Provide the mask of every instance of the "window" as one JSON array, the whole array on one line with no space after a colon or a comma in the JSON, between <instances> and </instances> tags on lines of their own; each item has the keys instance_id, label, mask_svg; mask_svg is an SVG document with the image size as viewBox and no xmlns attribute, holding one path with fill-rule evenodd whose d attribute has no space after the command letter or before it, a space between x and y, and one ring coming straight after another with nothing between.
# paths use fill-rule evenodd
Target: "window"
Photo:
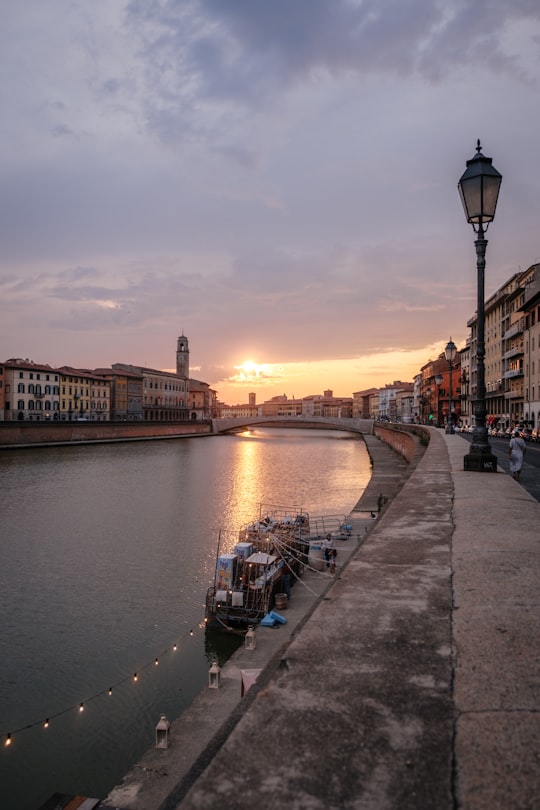
<instances>
[{"instance_id":1,"label":"window","mask_svg":"<svg viewBox=\"0 0 540 810\"><path fill-rule=\"evenodd\" d=\"M24 400L18 400L17 407L18 410L24 410L24 406L25 406Z\"/></svg>"},{"instance_id":2,"label":"window","mask_svg":"<svg viewBox=\"0 0 540 810\"><path fill-rule=\"evenodd\" d=\"M24 383L19 383L18 386L18 393L25 393L25 387Z\"/></svg>"},{"instance_id":3,"label":"window","mask_svg":"<svg viewBox=\"0 0 540 810\"><path fill-rule=\"evenodd\" d=\"M29 384L28 388L28 392L32 394L34 394L34 384ZM31 376L32 378L32 375Z\"/></svg>"},{"instance_id":4,"label":"window","mask_svg":"<svg viewBox=\"0 0 540 810\"><path fill-rule=\"evenodd\" d=\"M28 410L34 410L35 404L33 400L30 400L28 403Z\"/></svg>"}]
</instances>

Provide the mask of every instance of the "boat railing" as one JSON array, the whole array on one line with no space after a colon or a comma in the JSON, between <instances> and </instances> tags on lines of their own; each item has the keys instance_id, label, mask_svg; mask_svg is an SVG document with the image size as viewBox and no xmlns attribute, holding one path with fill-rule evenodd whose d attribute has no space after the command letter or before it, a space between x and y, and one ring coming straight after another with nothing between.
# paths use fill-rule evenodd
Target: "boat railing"
<instances>
[{"instance_id":1,"label":"boat railing","mask_svg":"<svg viewBox=\"0 0 540 810\"><path fill-rule=\"evenodd\" d=\"M321 516L315 516L310 519L310 536L315 537L325 537L329 534L335 538L343 538L351 535L352 527L345 515L325 515Z\"/></svg>"}]
</instances>

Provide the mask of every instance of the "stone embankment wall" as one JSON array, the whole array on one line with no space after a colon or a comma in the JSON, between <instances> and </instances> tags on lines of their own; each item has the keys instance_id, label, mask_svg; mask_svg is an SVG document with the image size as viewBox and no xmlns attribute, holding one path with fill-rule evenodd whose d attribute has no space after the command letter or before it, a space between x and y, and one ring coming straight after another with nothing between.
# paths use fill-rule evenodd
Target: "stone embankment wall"
<instances>
[{"instance_id":1,"label":"stone embankment wall","mask_svg":"<svg viewBox=\"0 0 540 810\"><path fill-rule=\"evenodd\" d=\"M8 422L0 425L0 448L23 447L45 445L125 441L206 435L210 435L211 426L209 422L191 422L162 423L130 422L123 423L103 422L62 422L58 423L48 422L31 423Z\"/></svg>"},{"instance_id":2,"label":"stone embankment wall","mask_svg":"<svg viewBox=\"0 0 540 810\"><path fill-rule=\"evenodd\" d=\"M421 446L429 444L429 432L418 425L404 425L397 428L395 425L386 427L377 422L374 429L375 436L377 436L395 451L401 455L408 463L412 462L419 451L419 438Z\"/></svg>"}]
</instances>

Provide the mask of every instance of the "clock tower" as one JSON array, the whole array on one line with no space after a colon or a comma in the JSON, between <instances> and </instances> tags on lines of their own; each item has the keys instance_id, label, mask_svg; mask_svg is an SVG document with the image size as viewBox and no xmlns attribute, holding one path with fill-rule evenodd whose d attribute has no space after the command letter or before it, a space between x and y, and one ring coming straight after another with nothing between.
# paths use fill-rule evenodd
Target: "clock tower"
<instances>
[{"instance_id":1,"label":"clock tower","mask_svg":"<svg viewBox=\"0 0 540 810\"><path fill-rule=\"evenodd\" d=\"M176 364L176 371L177 375L185 379L189 379L189 346L188 339L182 334L177 341Z\"/></svg>"}]
</instances>

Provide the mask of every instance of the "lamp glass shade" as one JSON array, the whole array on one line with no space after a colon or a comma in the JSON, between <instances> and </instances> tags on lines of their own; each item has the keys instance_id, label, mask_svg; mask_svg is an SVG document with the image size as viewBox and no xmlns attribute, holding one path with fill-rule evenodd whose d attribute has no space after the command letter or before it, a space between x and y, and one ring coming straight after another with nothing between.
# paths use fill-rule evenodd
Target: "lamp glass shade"
<instances>
[{"instance_id":1,"label":"lamp glass shade","mask_svg":"<svg viewBox=\"0 0 540 810\"><path fill-rule=\"evenodd\" d=\"M452 362L455 358L457 351L457 347L451 339L448 343L445 348L445 357L448 362Z\"/></svg>"},{"instance_id":2,"label":"lamp glass shade","mask_svg":"<svg viewBox=\"0 0 540 810\"><path fill-rule=\"evenodd\" d=\"M490 223L494 218L502 177L492 164L492 159L484 156L481 152L480 141L478 141L477 154L465 163L467 167L459 182L458 187L467 221L472 224Z\"/></svg>"}]
</instances>

